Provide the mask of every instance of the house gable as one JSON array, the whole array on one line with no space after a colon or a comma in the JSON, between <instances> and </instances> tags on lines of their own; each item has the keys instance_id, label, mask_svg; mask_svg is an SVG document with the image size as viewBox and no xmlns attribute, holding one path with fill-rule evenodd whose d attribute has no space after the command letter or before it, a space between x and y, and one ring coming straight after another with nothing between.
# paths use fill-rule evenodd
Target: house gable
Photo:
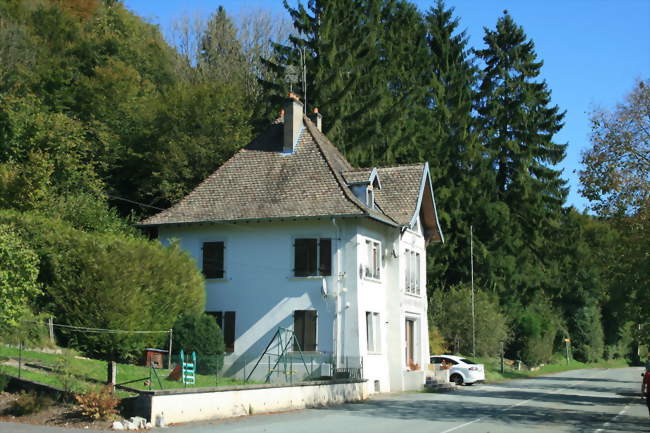
<instances>
[{"instance_id":1,"label":"house gable","mask_svg":"<svg viewBox=\"0 0 650 433\"><path fill-rule=\"evenodd\" d=\"M238 152L175 205L141 222L140 226L157 226L169 224L184 224L334 217L369 218L394 227L407 227L413 225L414 217L421 213L427 240L442 241L442 236L437 219L427 164L421 164L361 169L355 169L308 117L294 107L297 103L293 98L287 102L293 109L286 112L291 118L277 121L248 145ZM286 137L289 128L291 141ZM292 149L287 151L289 140Z\"/></svg>"}]
</instances>

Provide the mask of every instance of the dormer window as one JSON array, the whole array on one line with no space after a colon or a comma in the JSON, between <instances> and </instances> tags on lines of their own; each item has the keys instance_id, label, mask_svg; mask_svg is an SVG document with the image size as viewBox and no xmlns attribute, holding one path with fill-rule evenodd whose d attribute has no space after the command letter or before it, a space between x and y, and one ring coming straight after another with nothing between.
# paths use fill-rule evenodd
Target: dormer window
<instances>
[{"instance_id":1,"label":"dormer window","mask_svg":"<svg viewBox=\"0 0 650 433\"><path fill-rule=\"evenodd\" d=\"M368 185L368 186L366 190L366 204L369 208L374 209L374 191L371 185Z\"/></svg>"},{"instance_id":2,"label":"dormer window","mask_svg":"<svg viewBox=\"0 0 650 433\"><path fill-rule=\"evenodd\" d=\"M370 209L375 209L375 191L381 190L381 182L380 182L377 169L373 168L372 170L356 170L344 172L342 174L348 185L355 196Z\"/></svg>"}]
</instances>

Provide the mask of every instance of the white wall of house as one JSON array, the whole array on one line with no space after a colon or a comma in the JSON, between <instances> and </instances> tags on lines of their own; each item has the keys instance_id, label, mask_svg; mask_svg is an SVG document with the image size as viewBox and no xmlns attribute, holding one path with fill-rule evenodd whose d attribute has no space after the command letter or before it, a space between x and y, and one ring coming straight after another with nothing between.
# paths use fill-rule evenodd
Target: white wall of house
<instances>
[{"instance_id":1,"label":"white wall of house","mask_svg":"<svg viewBox=\"0 0 650 433\"><path fill-rule=\"evenodd\" d=\"M160 226L159 236L163 244L177 238L182 246L202 267L202 243L221 241L225 242L224 258L224 279L206 279L206 311L236 311L234 353L229 357L234 369L238 368L236 361L244 358L249 365L259 357L278 327L292 328L294 310L317 310L317 352L339 353L353 363L363 358L364 375L369 381L368 390L401 391L414 381L408 378L405 351L406 318L415 320L415 362L422 368L428 364L428 337L425 268L425 244L418 232L407 231L402 233L396 228L367 219L324 218L319 220L304 220L176 226ZM294 238L332 238L332 275L325 277L294 277ZM420 252L420 296L405 293L405 253L406 249ZM364 274L368 263L367 241L379 242L380 274L378 279ZM377 347L369 352L366 313L376 314ZM328 293L323 294L323 279Z\"/></svg>"},{"instance_id":2,"label":"white wall of house","mask_svg":"<svg viewBox=\"0 0 650 433\"><path fill-rule=\"evenodd\" d=\"M358 275L358 328L361 334L359 339L360 351L364 357L364 375L370 382L370 387L384 392L411 389L414 381L407 374L411 366L406 364L406 319L414 320L416 333L413 344L415 351L414 361L421 370L427 365L429 356L427 312L425 254L425 242L419 231L407 231L400 233L398 229L367 220L358 226L357 242L358 248L357 254L358 264L367 263L366 240L381 242L381 274L379 280ZM405 259L407 250L420 253L419 279L420 285L420 295L408 294L405 289L405 276L406 272ZM369 351L366 337L367 329L366 313L380 313L380 351ZM425 380L423 372L420 384Z\"/></svg>"}]
</instances>

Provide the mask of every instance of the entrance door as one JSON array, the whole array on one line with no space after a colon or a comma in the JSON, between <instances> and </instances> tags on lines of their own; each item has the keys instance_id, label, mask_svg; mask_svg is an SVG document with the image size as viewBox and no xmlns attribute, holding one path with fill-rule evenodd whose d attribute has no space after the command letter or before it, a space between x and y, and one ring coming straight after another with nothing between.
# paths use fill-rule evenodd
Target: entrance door
<instances>
[{"instance_id":1,"label":"entrance door","mask_svg":"<svg viewBox=\"0 0 650 433\"><path fill-rule=\"evenodd\" d=\"M407 368L414 364L414 349L415 327L415 320L407 318L405 322L405 351L406 356L405 358Z\"/></svg>"}]
</instances>

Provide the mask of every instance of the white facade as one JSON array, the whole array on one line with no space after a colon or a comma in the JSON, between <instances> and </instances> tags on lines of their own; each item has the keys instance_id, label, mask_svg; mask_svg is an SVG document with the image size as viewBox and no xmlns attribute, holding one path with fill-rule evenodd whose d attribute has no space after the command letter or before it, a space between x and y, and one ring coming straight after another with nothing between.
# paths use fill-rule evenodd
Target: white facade
<instances>
[{"instance_id":1,"label":"white facade","mask_svg":"<svg viewBox=\"0 0 650 433\"><path fill-rule=\"evenodd\" d=\"M333 218L269 220L260 222L249 222L159 226L159 237L165 244L174 238L202 267L202 247L204 242L224 242L224 279L206 279L206 312L235 312L235 337L234 352L228 356L229 365L237 365L237 359L246 359L248 364L261 354L279 327L293 328L295 310L313 310L317 311L316 328L316 352L331 353L342 363L343 358L363 359L363 375L368 381L370 391L398 391L420 387L424 381L423 367L427 365L429 356L426 289L425 242L418 223L412 230L403 230L366 218ZM331 276L299 277L294 276L294 240L300 238L331 239ZM373 266L372 260L379 260L378 267Z\"/></svg>"}]
</instances>

